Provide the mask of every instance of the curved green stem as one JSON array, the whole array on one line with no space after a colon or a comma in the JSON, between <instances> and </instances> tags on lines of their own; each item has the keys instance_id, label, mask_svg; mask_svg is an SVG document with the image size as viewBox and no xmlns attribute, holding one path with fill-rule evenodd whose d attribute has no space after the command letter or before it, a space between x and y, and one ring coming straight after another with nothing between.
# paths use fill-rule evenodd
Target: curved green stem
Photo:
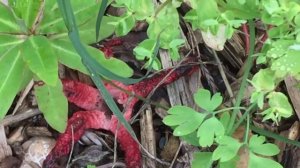
<instances>
[{"instance_id":1,"label":"curved green stem","mask_svg":"<svg viewBox=\"0 0 300 168\"><path fill-rule=\"evenodd\" d=\"M250 33L250 50L248 58L246 62L244 76L243 74L242 81L234 107L240 107L241 102L247 85L247 79L250 73L251 68L253 63L254 57L253 58L255 43L255 29L254 22L253 20L249 20L248 25L249 23ZM232 129L236 119L238 112L239 114L239 110L235 109L232 114L229 125L227 130L227 134L231 134L232 133Z\"/></svg>"},{"instance_id":2,"label":"curved green stem","mask_svg":"<svg viewBox=\"0 0 300 168\"><path fill-rule=\"evenodd\" d=\"M244 144L247 144L248 142L249 133L250 123L250 117L249 113L245 116L247 116L246 131L245 130L244 140Z\"/></svg>"},{"instance_id":3,"label":"curved green stem","mask_svg":"<svg viewBox=\"0 0 300 168\"><path fill-rule=\"evenodd\" d=\"M234 125L230 133L229 131L229 134L232 134L234 131L235 133L235 131L242 123L245 119L246 119L247 115L251 115L248 113L250 113L252 109L256 107L256 105L258 104L255 103L251 104L251 105L245 112L238 122Z\"/></svg>"},{"instance_id":4,"label":"curved green stem","mask_svg":"<svg viewBox=\"0 0 300 168\"><path fill-rule=\"evenodd\" d=\"M229 107L231 108L220 109L222 110L215 111L212 113L216 114L224 112L231 110L239 109L242 110L246 110L246 108L244 107Z\"/></svg>"}]
</instances>

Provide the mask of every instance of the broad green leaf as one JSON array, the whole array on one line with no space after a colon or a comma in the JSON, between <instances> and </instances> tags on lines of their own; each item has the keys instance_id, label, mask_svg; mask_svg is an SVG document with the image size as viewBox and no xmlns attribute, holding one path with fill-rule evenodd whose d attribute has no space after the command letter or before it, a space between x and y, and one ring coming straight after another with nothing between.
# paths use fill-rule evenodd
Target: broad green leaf
<instances>
[{"instance_id":1,"label":"broad green leaf","mask_svg":"<svg viewBox=\"0 0 300 168\"><path fill-rule=\"evenodd\" d=\"M220 162L226 162L232 160L237 154L240 148L243 144L238 142L237 140L231 137L227 136L222 136L217 138L216 139L217 144L218 142L218 147L214 150L212 158L214 160L220 160Z\"/></svg>"},{"instance_id":2,"label":"broad green leaf","mask_svg":"<svg viewBox=\"0 0 300 168\"><path fill-rule=\"evenodd\" d=\"M274 90L276 85L275 80L275 76L274 71L273 71L269 69L262 69L257 73L256 73L250 82L255 88L257 92L268 92Z\"/></svg>"},{"instance_id":3,"label":"broad green leaf","mask_svg":"<svg viewBox=\"0 0 300 168\"><path fill-rule=\"evenodd\" d=\"M192 167L193 168L211 168L213 162L212 157L212 152L195 152L193 156Z\"/></svg>"},{"instance_id":4,"label":"broad green leaf","mask_svg":"<svg viewBox=\"0 0 300 168\"><path fill-rule=\"evenodd\" d=\"M79 70L80 71L86 74L88 74L86 68L82 63L81 58L76 51L70 41L64 40L52 40L51 43L52 47L56 54L58 58L59 62L73 69ZM112 58L106 59L103 53L99 50L90 46L86 46L87 49L91 56L96 59L96 61L109 70L114 73L124 77L128 77L132 76L133 72L133 70L124 62L118 59L114 58Z\"/></svg>"},{"instance_id":5,"label":"broad green leaf","mask_svg":"<svg viewBox=\"0 0 300 168\"><path fill-rule=\"evenodd\" d=\"M78 26L79 32L80 37L82 42L86 44L91 44L95 42L95 37L96 31L94 27L96 22L96 18L97 17L93 18L87 22ZM98 40L100 41L101 40L106 38L110 36L114 33L115 29L115 27L107 23L112 21L110 17L104 16L103 16L101 24L101 27Z\"/></svg>"},{"instance_id":6,"label":"broad green leaf","mask_svg":"<svg viewBox=\"0 0 300 168\"><path fill-rule=\"evenodd\" d=\"M64 132L65 129L67 124L68 108L68 103L63 91L62 85L60 80L58 80L55 86L50 86L46 84L40 85L42 86L35 85L35 94L38 104L39 109L40 109L44 116L47 122L51 127L60 132Z\"/></svg>"},{"instance_id":7,"label":"broad green leaf","mask_svg":"<svg viewBox=\"0 0 300 168\"><path fill-rule=\"evenodd\" d=\"M15 35L1 34L0 35L0 59L3 53L4 53L13 46L21 43L25 40L23 39L22 39Z\"/></svg>"},{"instance_id":8,"label":"broad green leaf","mask_svg":"<svg viewBox=\"0 0 300 168\"><path fill-rule=\"evenodd\" d=\"M9 109L17 93L18 93L21 86L24 73L25 65L21 56L21 53L16 45L8 49L0 58L0 111L0 119L2 119L5 115Z\"/></svg>"},{"instance_id":9,"label":"broad green leaf","mask_svg":"<svg viewBox=\"0 0 300 168\"><path fill-rule=\"evenodd\" d=\"M269 143L265 143L265 139L266 140L264 136L253 135L249 141L249 150L254 153L265 156L272 156L278 154L280 151L278 147L274 144Z\"/></svg>"},{"instance_id":10,"label":"broad green leaf","mask_svg":"<svg viewBox=\"0 0 300 168\"><path fill-rule=\"evenodd\" d=\"M209 90L201 89L199 89L194 95L194 99L197 105L205 110L209 112L213 112L217 107L221 105L223 99L219 92L215 94L211 97L211 94Z\"/></svg>"},{"instance_id":11,"label":"broad green leaf","mask_svg":"<svg viewBox=\"0 0 300 168\"><path fill-rule=\"evenodd\" d=\"M16 21L14 17L12 12L11 12L10 8L9 8L1 2L0 3L0 26L0 34L4 33L8 33L17 32L19 31L19 26Z\"/></svg>"},{"instance_id":12,"label":"broad green leaf","mask_svg":"<svg viewBox=\"0 0 300 168\"><path fill-rule=\"evenodd\" d=\"M24 60L27 64L32 72L34 73L42 80L47 84L53 86L55 86L57 82L58 78L58 68L57 57L51 46L51 44L47 38L43 36L31 36L22 44L21 49L22 56Z\"/></svg>"},{"instance_id":13,"label":"broad green leaf","mask_svg":"<svg viewBox=\"0 0 300 168\"><path fill-rule=\"evenodd\" d=\"M54 33L58 33L67 32L60 10L59 10L55 0L46 0L45 7L44 17L43 18L40 26L39 29L41 33L50 33L50 34ZM96 23L96 16L98 12L98 10L100 6L100 2L94 1L89 2L91 3L84 3L83 4L81 0L72 0L71 4L74 11L75 19L76 17L77 26L80 26L87 23L88 21L93 20L95 21L94 24Z\"/></svg>"},{"instance_id":14,"label":"broad green leaf","mask_svg":"<svg viewBox=\"0 0 300 168\"><path fill-rule=\"evenodd\" d=\"M219 136L224 135L225 131L225 130L222 124L217 118L213 117L211 117L203 122L198 130L197 135L199 138L199 142L200 146L205 147L209 147L213 144L214 140L214 138Z\"/></svg>"},{"instance_id":15,"label":"broad green leaf","mask_svg":"<svg viewBox=\"0 0 300 168\"><path fill-rule=\"evenodd\" d=\"M279 163L274 161L275 160L267 159L269 158L260 157L256 155L251 152L249 152L249 163L248 168L254 168L267 167L265 166L272 168L284 168Z\"/></svg>"},{"instance_id":16,"label":"broad green leaf","mask_svg":"<svg viewBox=\"0 0 300 168\"><path fill-rule=\"evenodd\" d=\"M11 8L12 7L15 13L20 19L24 20L25 23L29 31L38 19L40 10L42 10L42 7L45 2L43 1L45 0L9 0L9 4Z\"/></svg>"}]
</instances>

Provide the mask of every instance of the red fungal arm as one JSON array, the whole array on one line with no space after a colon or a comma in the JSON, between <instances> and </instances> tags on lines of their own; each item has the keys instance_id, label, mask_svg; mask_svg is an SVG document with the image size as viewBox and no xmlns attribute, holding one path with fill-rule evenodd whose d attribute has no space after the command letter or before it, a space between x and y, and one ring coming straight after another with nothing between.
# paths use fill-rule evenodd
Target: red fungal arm
<instances>
[{"instance_id":1,"label":"red fungal arm","mask_svg":"<svg viewBox=\"0 0 300 168\"><path fill-rule=\"evenodd\" d=\"M60 135L55 146L47 157L43 164L44 167L49 168L55 168L55 160L63 156L67 156L71 150L72 138L76 143L84 133L85 129L102 129L111 131L112 133L116 134L118 126L118 121L117 117L113 115L109 119L106 115L105 110L102 106L104 102L97 89L82 83L69 80L63 80L64 91L69 101L84 109L89 110L77 112L69 119L66 131ZM196 69L189 67L181 67L168 75L164 81L163 79L170 71L166 71L154 76L139 83L132 85L126 86L118 82L114 82L116 85L141 96L145 97L163 80L161 87L173 82L182 76L191 74ZM125 153L125 160L128 168L137 168L141 166L141 158L139 146L135 140L131 136L124 127L120 123L120 128L118 129L117 138L121 148ZM126 108L124 116L127 121L131 118L133 108L138 100L137 98L132 98L128 103L128 96L124 93L110 85L106 83L106 87L115 99Z\"/></svg>"},{"instance_id":2,"label":"red fungal arm","mask_svg":"<svg viewBox=\"0 0 300 168\"><path fill-rule=\"evenodd\" d=\"M101 106L102 107L104 102L97 89L83 83L78 82L70 80L62 80L63 85L63 89L68 101L73 103L79 107L80 107L86 110L94 110L96 109L101 110Z\"/></svg>"},{"instance_id":3,"label":"red fungal arm","mask_svg":"<svg viewBox=\"0 0 300 168\"><path fill-rule=\"evenodd\" d=\"M56 168L55 161L58 159L69 154L71 149L72 141L77 142L81 137L84 133L86 129L101 129L110 130L111 125L110 124L110 119L107 118L104 113L100 111L95 110L93 111L81 111L74 113L74 115L69 119L65 133L61 134L58 138L54 148L52 150L45 160L43 164L43 168Z\"/></svg>"}]
</instances>

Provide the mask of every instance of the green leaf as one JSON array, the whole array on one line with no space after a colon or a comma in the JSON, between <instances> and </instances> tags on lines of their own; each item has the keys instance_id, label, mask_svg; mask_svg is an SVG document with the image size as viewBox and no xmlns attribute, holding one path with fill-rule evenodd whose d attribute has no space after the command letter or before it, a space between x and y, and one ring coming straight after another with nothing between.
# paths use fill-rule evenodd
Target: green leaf
<instances>
[{"instance_id":1,"label":"green leaf","mask_svg":"<svg viewBox=\"0 0 300 168\"><path fill-rule=\"evenodd\" d=\"M25 23L28 29L30 30L38 20L38 15L44 4L45 3L44 0L9 0L9 4L11 8L12 7L15 13L20 19L24 20Z\"/></svg>"},{"instance_id":2,"label":"green leaf","mask_svg":"<svg viewBox=\"0 0 300 168\"><path fill-rule=\"evenodd\" d=\"M237 164L240 159L240 158L237 154L234 158L228 161L224 162L219 162L219 168L237 168Z\"/></svg>"},{"instance_id":3,"label":"green leaf","mask_svg":"<svg viewBox=\"0 0 300 168\"><path fill-rule=\"evenodd\" d=\"M12 46L22 43L24 40L20 38L17 37L19 36L4 34L0 34L0 59L3 53L4 53L12 47L10 46Z\"/></svg>"},{"instance_id":4,"label":"green leaf","mask_svg":"<svg viewBox=\"0 0 300 168\"><path fill-rule=\"evenodd\" d=\"M47 38L43 36L31 36L22 44L21 49L22 56L24 60L27 64L32 72L33 72L42 80L49 85L54 86L56 85L58 78L58 68L57 57L51 46L51 44Z\"/></svg>"},{"instance_id":5,"label":"green leaf","mask_svg":"<svg viewBox=\"0 0 300 168\"><path fill-rule=\"evenodd\" d=\"M9 8L1 2L0 3L0 14L1 12L0 19L0 34L5 33L9 33L18 32L19 30L19 26L16 21L13 15L13 14Z\"/></svg>"},{"instance_id":6,"label":"green leaf","mask_svg":"<svg viewBox=\"0 0 300 168\"><path fill-rule=\"evenodd\" d=\"M262 167L266 167L267 164L268 167L277 168L283 168L282 165L281 166L278 162L274 162L276 161L270 159L257 156L251 152L249 152L249 163L248 168L255 168Z\"/></svg>"},{"instance_id":7,"label":"green leaf","mask_svg":"<svg viewBox=\"0 0 300 168\"><path fill-rule=\"evenodd\" d=\"M278 147L274 144L268 143L264 143L266 139L265 138L264 136L253 135L249 141L249 150L254 153L265 156L272 156L278 154L280 151Z\"/></svg>"},{"instance_id":8,"label":"green leaf","mask_svg":"<svg viewBox=\"0 0 300 168\"><path fill-rule=\"evenodd\" d=\"M62 85L60 80L58 80L55 86L50 86L46 84L40 85L42 86L35 85L35 94L38 104L39 108L43 114L48 124L53 128L58 131L62 133L65 129L67 124L68 108L68 103L66 98L64 95Z\"/></svg>"},{"instance_id":9,"label":"green leaf","mask_svg":"<svg viewBox=\"0 0 300 168\"><path fill-rule=\"evenodd\" d=\"M156 70L157 70L161 69L161 65L159 60L156 58L155 57L153 61L153 54L155 51L157 43L157 40L149 39L147 39L143 41L136 46L133 51L134 53L134 54L138 60L143 60L147 59L147 61L145 65L146 68L152 68ZM151 66L153 67L150 67L150 63L153 62Z\"/></svg>"},{"instance_id":10,"label":"green leaf","mask_svg":"<svg viewBox=\"0 0 300 168\"><path fill-rule=\"evenodd\" d=\"M83 64L81 60L81 58L74 48L70 41L61 39L63 40L55 40L51 41L52 47L58 57L59 62L73 69L79 70L80 71L86 74L88 74L86 68ZM133 72L133 70L124 62L118 59L114 58L112 58L106 59L103 53L99 50L90 46L86 46L86 48L92 57L100 64L111 71L112 72L119 75L123 77L128 77L132 76Z\"/></svg>"},{"instance_id":11,"label":"green leaf","mask_svg":"<svg viewBox=\"0 0 300 168\"><path fill-rule=\"evenodd\" d=\"M179 39L180 37L179 20L179 16L177 10L173 7L171 3L169 3L161 10L155 18L149 19L147 21L149 25L148 29L147 30L147 34L150 39L156 39L159 35L160 37L161 44L160 46L161 48L168 49L170 48L170 43L175 39Z\"/></svg>"},{"instance_id":12,"label":"green leaf","mask_svg":"<svg viewBox=\"0 0 300 168\"><path fill-rule=\"evenodd\" d=\"M193 156L192 167L193 168L211 168L213 162L212 157L212 152L195 152Z\"/></svg>"},{"instance_id":13,"label":"green leaf","mask_svg":"<svg viewBox=\"0 0 300 168\"><path fill-rule=\"evenodd\" d=\"M51 33L49 34L57 33L68 32L63 19L61 13L55 0L46 0L45 3L45 9L42 21L40 26L39 27L39 31L46 34ZM81 26L85 24L90 24L89 21L93 22L94 25L92 26L93 32L95 32L94 28L96 21L96 16L101 3L97 1L92 1L89 3L84 3L83 4L81 0L72 0L72 6L76 20L77 24L77 26ZM94 36L93 42L95 41L95 37Z\"/></svg>"},{"instance_id":14,"label":"green leaf","mask_svg":"<svg viewBox=\"0 0 300 168\"><path fill-rule=\"evenodd\" d=\"M194 146L200 146L199 143L199 138L197 136L197 132L195 131L187 135L181 136L180 138L190 144Z\"/></svg>"},{"instance_id":15,"label":"green leaf","mask_svg":"<svg viewBox=\"0 0 300 168\"><path fill-rule=\"evenodd\" d=\"M151 58L153 50L155 46L156 42L156 40L151 39L147 39L145 40L138 44L139 45L135 47L133 51L134 53L134 54L138 60L144 60L146 58Z\"/></svg>"},{"instance_id":16,"label":"green leaf","mask_svg":"<svg viewBox=\"0 0 300 168\"><path fill-rule=\"evenodd\" d=\"M272 62L271 69L276 72L275 73L276 77L280 77L279 78L283 77L287 74L294 75L298 75L296 74L300 73L300 66L299 66L296 64L300 62L300 56L299 58L300 51L290 49L289 51L288 49L286 55L283 56L276 60Z\"/></svg>"},{"instance_id":17,"label":"green leaf","mask_svg":"<svg viewBox=\"0 0 300 168\"><path fill-rule=\"evenodd\" d=\"M217 107L221 105L223 99L219 92L215 94L211 97L211 94L209 90L201 89L199 89L194 95L194 99L197 105L205 110L209 112L213 112Z\"/></svg>"},{"instance_id":18,"label":"green leaf","mask_svg":"<svg viewBox=\"0 0 300 168\"><path fill-rule=\"evenodd\" d=\"M213 144L215 136L217 137L225 134L225 130L222 124L217 118L213 117L211 117L203 122L198 130L197 135L199 138L199 142L200 146L205 147L209 147Z\"/></svg>"},{"instance_id":19,"label":"green leaf","mask_svg":"<svg viewBox=\"0 0 300 168\"><path fill-rule=\"evenodd\" d=\"M290 104L286 95L280 92L276 92L274 91L269 94L268 94L267 98L269 99L269 104L270 108L261 113L264 115L265 115L263 119L264 121L268 119L272 119L273 121L277 123L279 120L280 122L281 117L287 118L291 116L293 113L293 109Z\"/></svg>"},{"instance_id":20,"label":"green leaf","mask_svg":"<svg viewBox=\"0 0 300 168\"><path fill-rule=\"evenodd\" d=\"M171 126L174 126L179 125L174 129L174 133L172 133L176 136L182 136L187 135L195 131L200 125L204 119L205 115L197 112L191 108L184 106L174 106L168 110L168 113L171 115L166 116L163 120L164 124Z\"/></svg>"},{"instance_id":21,"label":"green leaf","mask_svg":"<svg viewBox=\"0 0 300 168\"><path fill-rule=\"evenodd\" d=\"M13 46L8 49L0 58L0 101L1 99L0 106L0 119L2 119L5 115L9 109L17 93L18 93L22 83L23 76L24 76L23 72L26 72L25 67L25 65L22 59L21 54L17 46Z\"/></svg>"},{"instance_id":22,"label":"green leaf","mask_svg":"<svg viewBox=\"0 0 300 168\"><path fill-rule=\"evenodd\" d=\"M273 71L269 69L262 69L257 73L256 73L250 82L255 88L257 92L268 92L274 90L276 85L275 80L275 76L274 71Z\"/></svg>"},{"instance_id":23,"label":"green leaf","mask_svg":"<svg viewBox=\"0 0 300 168\"><path fill-rule=\"evenodd\" d=\"M80 37L82 42L86 44L91 44L95 42L95 35L96 31L94 27L95 25L96 20L93 18L92 19L85 23L78 26L79 32ZM112 21L110 17L104 16L102 19L101 25L100 25L101 27L98 39L99 41L106 38L110 36L114 33L115 29L115 27L107 23Z\"/></svg>"},{"instance_id":24,"label":"green leaf","mask_svg":"<svg viewBox=\"0 0 300 168\"><path fill-rule=\"evenodd\" d=\"M275 12L279 10L280 10L280 8L278 2L273 0L263 0L261 3L262 5L269 14L271 15Z\"/></svg>"},{"instance_id":25,"label":"green leaf","mask_svg":"<svg viewBox=\"0 0 300 168\"><path fill-rule=\"evenodd\" d=\"M212 158L214 160L219 160L220 158L220 162L226 162L232 160L237 154L240 148L243 144L238 142L237 140L231 137L227 136L223 136L216 138L217 144L218 142L218 147L214 150Z\"/></svg>"},{"instance_id":26,"label":"green leaf","mask_svg":"<svg viewBox=\"0 0 300 168\"><path fill-rule=\"evenodd\" d=\"M125 14L119 17L110 16L110 18L114 18L112 19L117 21L108 22L108 24L116 26L115 27L115 32L117 36L123 36L129 33L134 26L135 24L135 20L132 14L126 13Z\"/></svg>"},{"instance_id":27,"label":"green leaf","mask_svg":"<svg viewBox=\"0 0 300 168\"><path fill-rule=\"evenodd\" d=\"M154 12L154 3L148 0L141 0L137 1L135 0L131 0L134 1L131 6L132 10L133 13L134 11L134 17L138 20L143 20L147 18L145 17L151 16Z\"/></svg>"}]
</instances>

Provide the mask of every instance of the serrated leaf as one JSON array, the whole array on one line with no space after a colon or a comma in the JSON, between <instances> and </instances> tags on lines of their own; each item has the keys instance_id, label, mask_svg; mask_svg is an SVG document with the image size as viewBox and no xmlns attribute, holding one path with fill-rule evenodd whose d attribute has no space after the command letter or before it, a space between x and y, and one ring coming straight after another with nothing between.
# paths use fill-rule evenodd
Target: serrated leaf
<instances>
[{"instance_id":1,"label":"serrated leaf","mask_svg":"<svg viewBox=\"0 0 300 168\"><path fill-rule=\"evenodd\" d=\"M224 135L225 131L225 130L222 124L217 118L213 117L210 118L204 121L201 125L198 130L197 135L199 138L199 142L200 146L205 147L209 147L213 144L214 140L215 137L219 136Z\"/></svg>"},{"instance_id":2,"label":"serrated leaf","mask_svg":"<svg viewBox=\"0 0 300 168\"><path fill-rule=\"evenodd\" d=\"M18 32L19 30L19 26L16 21L13 15L13 14L9 8L1 2L0 3L0 26L0 33L7 33Z\"/></svg>"},{"instance_id":3,"label":"serrated leaf","mask_svg":"<svg viewBox=\"0 0 300 168\"><path fill-rule=\"evenodd\" d=\"M214 150L212 158L214 160L219 160L220 158L220 162L225 162L229 161L235 157L236 157L237 154L240 148L243 144L238 142L237 140L231 137L227 136L222 136L218 138L216 138L217 144L218 142L218 147Z\"/></svg>"},{"instance_id":4,"label":"serrated leaf","mask_svg":"<svg viewBox=\"0 0 300 168\"><path fill-rule=\"evenodd\" d=\"M0 119L2 119L5 115L10 107L17 93L18 93L22 83L24 68L25 70L25 65L22 59L21 54L17 46L13 46L6 52L0 57L0 110Z\"/></svg>"},{"instance_id":5,"label":"serrated leaf","mask_svg":"<svg viewBox=\"0 0 300 168\"><path fill-rule=\"evenodd\" d=\"M147 34L150 39L156 39L159 34L160 38L160 47L164 49L170 49L169 44L175 39L179 39L180 37L179 20L179 16L177 10L173 7L171 3L169 3L160 11L154 20L148 20L148 22L149 26L147 30Z\"/></svg>"},{"instance_id":6,"label":"serrated leaf","mask_svg":"<svg viewBox=\"0 0 300 168\"><path fill-rule=\"evenodd\" d=\"M80 71L86 74L88 74L86 68L82 63L81 58L75 50L73 46L70 41L61 39L63 40L55 40L51 41L51 44L55 52L58 57L59 62L73 69L79 70ZM126 63L121 60L114 58L106 59L103 53L99 50L90 46L86 46L86 47L88 51L94 59L103 66L112 72L119 75L119 76L128 77L132 76L133 72L133 71Z\"/></svg>"},{"instance_id":7,"label":"serrated leaf","mask_svg":"<svg viewBox=\"0 0 300 168\"><path fill-rule=\"evenodd\" d=\"M248 168L255 168L262 167L266 167L266 164L268 167L277 168L283 168L282 165L281 165L273 160L270 159L257 156L251 152L249 152L249 163Z\"/></svg>"},{"instance_id":8,"label":"serrated leaf","mask_svg":"<svg viewBox=\"0 0 300 168\"><path fill-rule=\"evenodd\" d=\"M123 36L129 33L134 26L135 24L135 19L132 14L129 14L127 13L119 17L115 17L111 16L110 17L117 21L109 22L107 23L113 25L115 26L115 32L117 36Z\"/></svg>"},{"instance_id":9,"label":"serrated leaf","mask_svg":"<svg viewBox=\"0 0 300 168\"><path fill-rule=\"evenodd\" d=\"M171 115L167 115L163 120L163 123L169 126L174 126L183 124L186 122L188 122L195 117L196 118L201 120L202 116L204 119L204 114L199 113L193 109L189 107L183 106L172 106L168 111L168 113Z\"/></svg>"},{"instance_id":10,"label":"serrated leaf","mask_svg":"<svg viewBox=\"0 0 300 168\"><path fill-rule=\"evenodd\" d=\"M30 29L31 29L34 24L38 19L37 18L39 17L38 14L44 2L44 0L9 0L9 6L13 8L15 13L20 19L24 20L25 24L29 30Z\"/></svg>"},{"instance_id":11,"label":"serrated leaf","mask_svg":"<svg viewBox=\"0 0 300 168\"><path fill-rule=\"evenodd\" d=\"M64 132L65 129L67 124L68 108L68 103L66 98L64 95L62 85L60 80L58 80L55 86L50 86L45 84L41 86L36 85L34 89L35 89L35 94L38 104L39 109L40 109L44 116L47 122L51 127L60 132Z\"/></svg>"},{"instance_id":12,"label":"serrated leaf","mask_svg":"<svg viewBox=\"0 0 300 168\"><path fill-rule=\"evenodd\" d=\"M265 143L265 139L266 140L264 136L253 135L250 139L249 142L249 149L251 152L265 156L272 156L278 154L280 151L278 147L274 144L269 143Z\"/></svg>"},{"instance_id":13,"label":"serrated leaf","mask_svg":"<svg viewBox=\"0 0 300 168\"><path fill-rule=\"evenodd\" d=\"M209 168L211 167L213 162L212 157L212 152L195 152L193 156L192 167L193 168Z\"/></svg>"},{"instance_id":14,"label":"serrated leaf","mask_svg":"<svg viewBox=\"0 0 300 168\"><path fill-rule=\"evenodd\" d=\"M30 36L21 46L21 50L22 56L24 60L27 64L32 72L34 73L42 80L47 84L53 86L55 86L57 82L58 78L58 68L57 57L51 46L51 44L47 38L43 36Z\"/></svg>"},{"instance_id":15,"label":"serrated leaf","mask_svg":"<svg viewBox=\"0 0 300 168\"><path fill-rule=\"evenodd\" d=\"M199 89L194 95L194 99L197 105L207 111L212 112L219 106L221 105L223 99L219 92L215 94L211 97L211 95L210 91L203 89Z\"/></svg>"}]
</instances>

